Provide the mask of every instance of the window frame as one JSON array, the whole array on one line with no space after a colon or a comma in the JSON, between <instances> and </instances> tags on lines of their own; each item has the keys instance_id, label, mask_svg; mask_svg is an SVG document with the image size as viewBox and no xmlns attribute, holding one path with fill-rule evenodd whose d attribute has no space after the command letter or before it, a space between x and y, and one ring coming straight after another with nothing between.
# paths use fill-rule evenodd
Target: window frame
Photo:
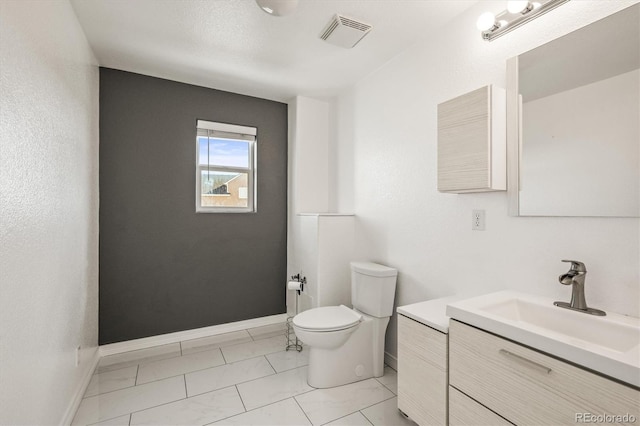
<instances>
[{"instance_id":1,"label":"window frame","mask_svg":"<svg viewBox=\"0 0 640 426\"><path fill-rule=\"evenodd\" d=\"M195 141L196 145L196 213L257 213L257 128L202 120L197 120ZM247 173L247 207L217 206L202 206L202 184L201 179L203 171L216 172ZM200 137L241 141L249 143L248 168L241 167L221 166L209 164L200 164ZM202 131L208 131L208 136L200 135ZM212 194L226 197L231 194Z\"/></svg>"}]
</instances>

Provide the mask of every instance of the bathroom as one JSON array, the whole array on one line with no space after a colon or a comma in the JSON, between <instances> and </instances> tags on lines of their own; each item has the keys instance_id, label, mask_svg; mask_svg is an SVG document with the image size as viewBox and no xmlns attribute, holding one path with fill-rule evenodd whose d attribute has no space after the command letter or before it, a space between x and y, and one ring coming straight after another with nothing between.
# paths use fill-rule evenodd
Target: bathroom
<instances>
[{"instance_id":1,"label":"bathroom","mask_svg":"<svg viewBox=\"0 0 640 426\"><path fill-rule=\"evenodd\" d=\"M477 17L487 10L497 13L505 9L505 1L431 2L370 2L382 6L358 8L356 2L317 2L300 1L298 10L289 16L271 17L259 10L253 0L202 2L209 5L219 3L270 28L288 24L309 6L323 9L320 27L336 12L373 24L372 32L352 49L321 45L336 64L352 63L354 72L344 67L300 91L283 83L284 74L270 86L259 78L268 72L225 73L223 68L153 69L151 59L165 58L179 35L166 30L162 45L127 27L97 27L103 50L99 61L87 36L95 22L81 12L110 2L0 1L0 110L1 118L0 217L1 313L0 330L0 424L70 424L101 344L100 330L143 307L179 322L166 324L146 323L147 329L162 328L157 334L185 331L209 313L188 309L179 300L199 298L193 287L179 283L172 289L142 286L138 280L125 283L137 296L151 300L144 307L129 303L130 293L103 294L100 244L105 242L101 227L107 207L116 221L132 207L102 204L102 173L115 170L126 158L101 157L103 101L100 66L154 77L233 93L276 102L288 117L288 158L285 206L278 244L281 255L273 273L279 275L276 304L233 319L212 320L202 327L285 314L285 282L298 272L309 279L308 295L318 291L313 280L341 281L347 295L350 275L348 260L341 267L325 257L310 265L306 257L315 255L308 233L324 221L349 221L349 231L329 232L327 252L387 265L398 270L394 307L459 294L479 295L506 289L567 301L571 290L556 279L569 269L562 259L576 259L587 265L586 295L590 306L633 317L640 316L640 220L636 217L531 217L510 215L510 196L504 191L462 194L437 191L437 105L488 84L507 87L507 60L626 8L638 2L572 0L492 42L483 41L476 26ZM360 55L380 30L413 22L413 32L380 63L366 63ZM142 13L150 3L141 1L132 19L144 18L147 31L156 19L190 16L174 1L157 17ZM397 315L393 315L386 331L385 358L391 368L397 354ZM135 68L118 64L108 42L120 39L137 48L124 52ZM239 282L231 274L232 289L221 283L221 294L239 291L252 298L252 282ZM485 231L471 230L473 210L485 211ZM238 274L261 262L249 252L246 259L233 264ZM162 225L154 234L186 232L190 225ZM415 12L412 20L394 20L393 6ZM175 251L177 260L202 247L185 243ZM124 308L104 313L99 306L108 300L119 301ZM190 212L201 220L193 205L193 187L184 191ZM37 204L23 193L41 181ZM327 87L340 73L351 79L348 85ZM320 263L329 261L333 275L319 277ZM141 325L125 321L119 329L122 334ZM258 213L268 200L262 192L258 197ZM30 150L46 154L32 159L24 154ZM106 21L118 18L116 12L100 17ZM105 324L101 315L108 313L111 323ZM316 42L319 27L309 37ZM227 70L233 70L233 51ZM140 312L139 319L154 318ZM155 265L162 274L166 265ZM320 66L311 60L306 67Z\"/></svg>"}]
</instances>

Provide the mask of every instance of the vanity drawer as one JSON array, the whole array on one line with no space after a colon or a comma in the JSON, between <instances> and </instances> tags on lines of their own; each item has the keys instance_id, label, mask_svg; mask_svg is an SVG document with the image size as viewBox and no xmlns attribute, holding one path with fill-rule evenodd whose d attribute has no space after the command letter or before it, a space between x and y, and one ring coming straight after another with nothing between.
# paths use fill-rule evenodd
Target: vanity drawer
<instances>
[{"instance_id":1,"label":"vanity drawer","mask_svg":"<svg viewBox=\"0 0 640 426\"><path fill-rule=\"evenodd\" d=\"M577 416L581 413L596 415L628 415L640 418L640 395L639 391L544 354L491 334L452 320L450 324L449 378L450 384L510 421L518 425L567 424L576 424Z\"/></svg>"},{"instance_id":2,"label":"vanity drawer","mask_svg":"<svg viewBox=\"0 0 640 426\"><path fill-rule=\"evenodd\" d=\"M512 424L477 402L467 396L453 387L449 386L449 426L478 426L482 425L501 426L511 426Z\"/></svg>"},{"instance_id":3,"label":"vanity drawer","mask_svg":"<svg viewBox=\"0 0 640 426\"><path fill-rule=\"evenodd\" d=\"M431 425L447 425L447 335L402 315L398 315L398 408L418 424L422 426Z\"/></svg>"}]
</instances>

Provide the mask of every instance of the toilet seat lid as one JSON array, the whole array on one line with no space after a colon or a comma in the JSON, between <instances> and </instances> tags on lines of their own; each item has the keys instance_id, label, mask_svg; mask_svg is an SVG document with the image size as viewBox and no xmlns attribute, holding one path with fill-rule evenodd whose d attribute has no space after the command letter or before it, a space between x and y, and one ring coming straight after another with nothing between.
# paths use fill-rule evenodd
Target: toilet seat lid
<instances>
[{"instance_id":1,"label":"toilet seat lid","mask_svg":"<svg viewBox=\"0 0 640 426\"><path fill-rule=\"evenodd\" d=\"M339 306L333 306L316 308L305 311L295 316L293 320L294 325L303 329L319 331L335 331L349 328L357 324L363 317L344 305Z\"/></svg>"}]
</instances>

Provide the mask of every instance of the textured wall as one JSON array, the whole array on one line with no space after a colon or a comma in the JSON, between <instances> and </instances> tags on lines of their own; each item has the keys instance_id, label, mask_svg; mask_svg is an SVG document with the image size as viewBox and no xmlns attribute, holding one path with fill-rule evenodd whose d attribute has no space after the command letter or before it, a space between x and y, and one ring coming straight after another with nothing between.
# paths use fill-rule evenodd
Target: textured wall
<instances>
[{"instance_id":1,"label":"textured wall","mask_svg":"<svg viewBox=\"0 0 640 426\"><path fill-rule=\"evenodd\" d=\"M507 288L569 300L570 289L558 283L557 276L568 268L560 259L577 259L585 262L589 271L586 283L587 301L595 307L638 316L640 312L639 220L631 218L533 218L508 216L506 193L466 194L441 194L436 191L437 161L437 104L487 84L505 87L505 63L507 59L612 13L636 1L571 1L518 29L490 43L482 41L474 22L484 10L504 10L504 1L483 1L437 32L431 32L428 39L413 46L373 73L341 97L336 104L338 136L333 150L337 159L336 202L339 211L354 211L358 222L357 243L361 257L399 268L396 306L456 293L484 293ZM471 231L472 209L486 209L486 232ZM393 319L387 333L387 351L396 354L396 325Z\"/></svg>"},{"instance_id":2,"label":"textured wall","mask_svg":"<svg viewBox=\"0 0 640 426\"><path fill-rule=\"evenodd\" d=\"M237 321L285 312L287 171L287 104L224 92L111 69L101 68L100 77L100 340L102 344ZM257 127L257 214L195 213L195 143L197 119Z\"/></svg>"},{"instance_id":3,"label":"textured wall","mask_svg":"<svg viewBox=\"0 0 640 426\"><path fill-rule=\"evenodd\" d=\"M2 1L0 7L0 425L19 424L39 425L60 423L86 373L97 348L98 290L98 71L88 44L68 1ZM75 367L75 350L78 345L83 347L80 367Z\"/></svg>"}]
</instances>

